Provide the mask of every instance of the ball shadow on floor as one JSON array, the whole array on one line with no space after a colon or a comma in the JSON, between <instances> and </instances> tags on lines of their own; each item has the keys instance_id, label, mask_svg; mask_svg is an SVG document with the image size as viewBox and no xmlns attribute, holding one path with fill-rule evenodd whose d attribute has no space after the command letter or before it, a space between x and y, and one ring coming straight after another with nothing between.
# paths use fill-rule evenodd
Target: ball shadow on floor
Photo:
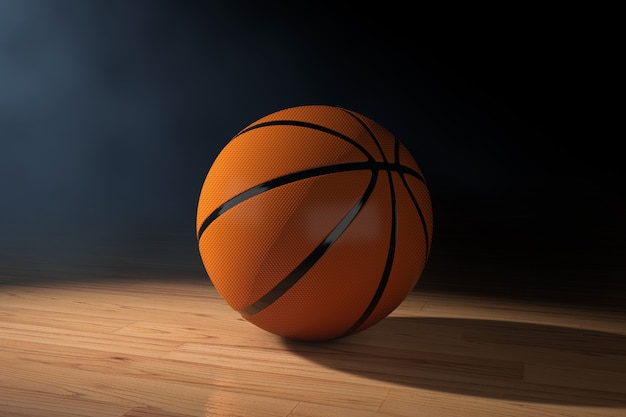
<instances>
[{"instance_id":1,"label":"ball shadow on floor","mask_svg":"<svg viewBox=\"0 0 626 417\"><path fill-rule=\"evenodd\" d=\"M474 396L514 401L570 405L626 407L626 335L549 325L508 321L434 317L388 317L377 324L355 335L328 342L302 342L282 339L288 350L318 365L370 379L431 390Z\"/></svg>"}]
</instances>

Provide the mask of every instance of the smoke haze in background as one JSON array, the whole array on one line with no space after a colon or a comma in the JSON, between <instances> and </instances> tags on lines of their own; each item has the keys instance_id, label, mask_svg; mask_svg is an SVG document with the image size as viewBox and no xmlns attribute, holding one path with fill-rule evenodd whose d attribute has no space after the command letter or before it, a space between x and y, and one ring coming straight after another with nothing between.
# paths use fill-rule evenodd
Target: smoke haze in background
<instances>
[{"instance_id":1,"label":"smoke haze in background","mask_svg":"<svg viewBox=\"0 0 626 417\"><path fill-rule=\"evenodd\" d=\"M230 25L219 8L207 11L208 22L193 15L193 10L178 9L175 3L153 2L12 1L0 3L0 130L2 134L2 158L0 184L3 194L1 224L4 233L3 244L14 244L13 236L27 245L37 242L78 250L85 245L107 239L114 243L144 228L187 227L193 237L195 203L205 174L218 151L244 123L281 104L280 92L263 91L269 88L265 81L270 76L280 78L283 91L299 90L291 74L299 74L299 70L279 62L276 52L265 50L265 60L254 60L255 48ZM256 95L271 97L275 104L254 107L250 105ZM248 76L251 64L256 76Z\"/></svg>"},{"instance_id":2,"label":"smoke haze in background","mask_svg":"<svg viewBox=\"0 0 626 417\"><path fill-rule=\"evenodd\" d=\"M414 109L433 107L428 95L416 94L413 103L398 95L397 83L408 80L409 73L393 80L393 73L413 70L392 67L398 64L383 53L374 64L380 72L374 75L369 55L361 57L362 63L349 60L362 51L336 51L333 44L313 44L309 39L282 35L274 20L252 26L250 11L215 7L197 9L174 2L131 2L33 1L2 1L0 14L0 129L2 133L2 159L0 183L3 192L1 226L13 236L76 248L94 239L123 239L129 233L146 228L178 226L193 230L196 199L205 175L217 153L237 131L263 115L292 105L322 103L339 105L360 111L394 130L415 151L424 148L417 156L427 172L436 169L438 162L426 169L429 160L441 161L444 178L440 187L488 188L500 180L466 158L473 148L470 137L462 152L450 148L440 137L436 144L425 121ZM410 85L401 85L406 94L437 89L425 75L410 74Z\"/></svg>"}]
</instances>

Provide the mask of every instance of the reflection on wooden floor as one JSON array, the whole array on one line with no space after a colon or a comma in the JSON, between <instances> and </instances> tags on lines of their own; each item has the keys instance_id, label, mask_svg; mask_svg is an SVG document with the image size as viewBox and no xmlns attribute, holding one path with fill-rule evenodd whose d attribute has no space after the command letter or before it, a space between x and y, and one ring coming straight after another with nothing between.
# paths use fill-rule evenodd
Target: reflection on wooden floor
<instances>
[{"instance_id":1,"label":"reflection on wooden floor","mask_svg":"<svg viewBox=\"0 0 626 417\"><path fill-rule=\"evenodd\" d=\"M8 278L0 279L0 414L4 417L67 417L78 416L173 417L194 416L297 417L330 416L344 417L393 416L626 416L626 318L623 313L447 294L430 291L414 292L391 316L360 334L329 343L297 343L269 334L242 320L217 294L208 280L133 280L32 282Z\"/></svg>"}]
</instances>

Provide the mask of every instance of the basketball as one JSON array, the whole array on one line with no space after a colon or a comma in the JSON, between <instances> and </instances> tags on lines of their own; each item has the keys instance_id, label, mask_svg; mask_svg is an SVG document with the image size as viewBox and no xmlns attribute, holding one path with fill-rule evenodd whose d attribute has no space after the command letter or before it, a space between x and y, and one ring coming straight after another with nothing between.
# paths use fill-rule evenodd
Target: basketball
<instances>
[{"instance_id":1,"label":"basketball","mask_svg":"<svg viewBox=\"0 0 626 417\"><path fill-rule=\"evenodd\" d=\"M430 195L421 170L407 148L386 129L367 117L347 109L321 105L306 105L281 110L263 117L237 133L216 157L202 185L197 208L196 230L201 260L214 287L224 300L247 321L271 333L290 339L312 341L333 340L360 332L381 321L402 303L418 282L428 259L432 240L433 218Z\"/></svg>"}]
</instances>

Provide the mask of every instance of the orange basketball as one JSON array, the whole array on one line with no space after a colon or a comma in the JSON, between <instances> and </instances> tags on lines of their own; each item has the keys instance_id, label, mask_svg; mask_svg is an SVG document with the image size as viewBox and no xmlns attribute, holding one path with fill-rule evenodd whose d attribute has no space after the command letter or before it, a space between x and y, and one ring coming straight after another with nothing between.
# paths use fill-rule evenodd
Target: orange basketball
<instances>
[{"instance_id":1,"label":"orange basketball","mask_svg":"<svg viewBox=\"0 0 626 417\"><path fill-rule=\"evenodd\" d=\"M432 236L432 212L430 196L422 172L408 150L390 132L367 117L346 109L320 105L311 105L285 109L263 117L239 132L221 151L207 175L199 197L196 228L200 254L209 277L224 300L248 321L265 330L290 339L309 340L331 340L359 332L384 319L403 301L418 281L428 258Z\"/></svg>"}]
</instances>

